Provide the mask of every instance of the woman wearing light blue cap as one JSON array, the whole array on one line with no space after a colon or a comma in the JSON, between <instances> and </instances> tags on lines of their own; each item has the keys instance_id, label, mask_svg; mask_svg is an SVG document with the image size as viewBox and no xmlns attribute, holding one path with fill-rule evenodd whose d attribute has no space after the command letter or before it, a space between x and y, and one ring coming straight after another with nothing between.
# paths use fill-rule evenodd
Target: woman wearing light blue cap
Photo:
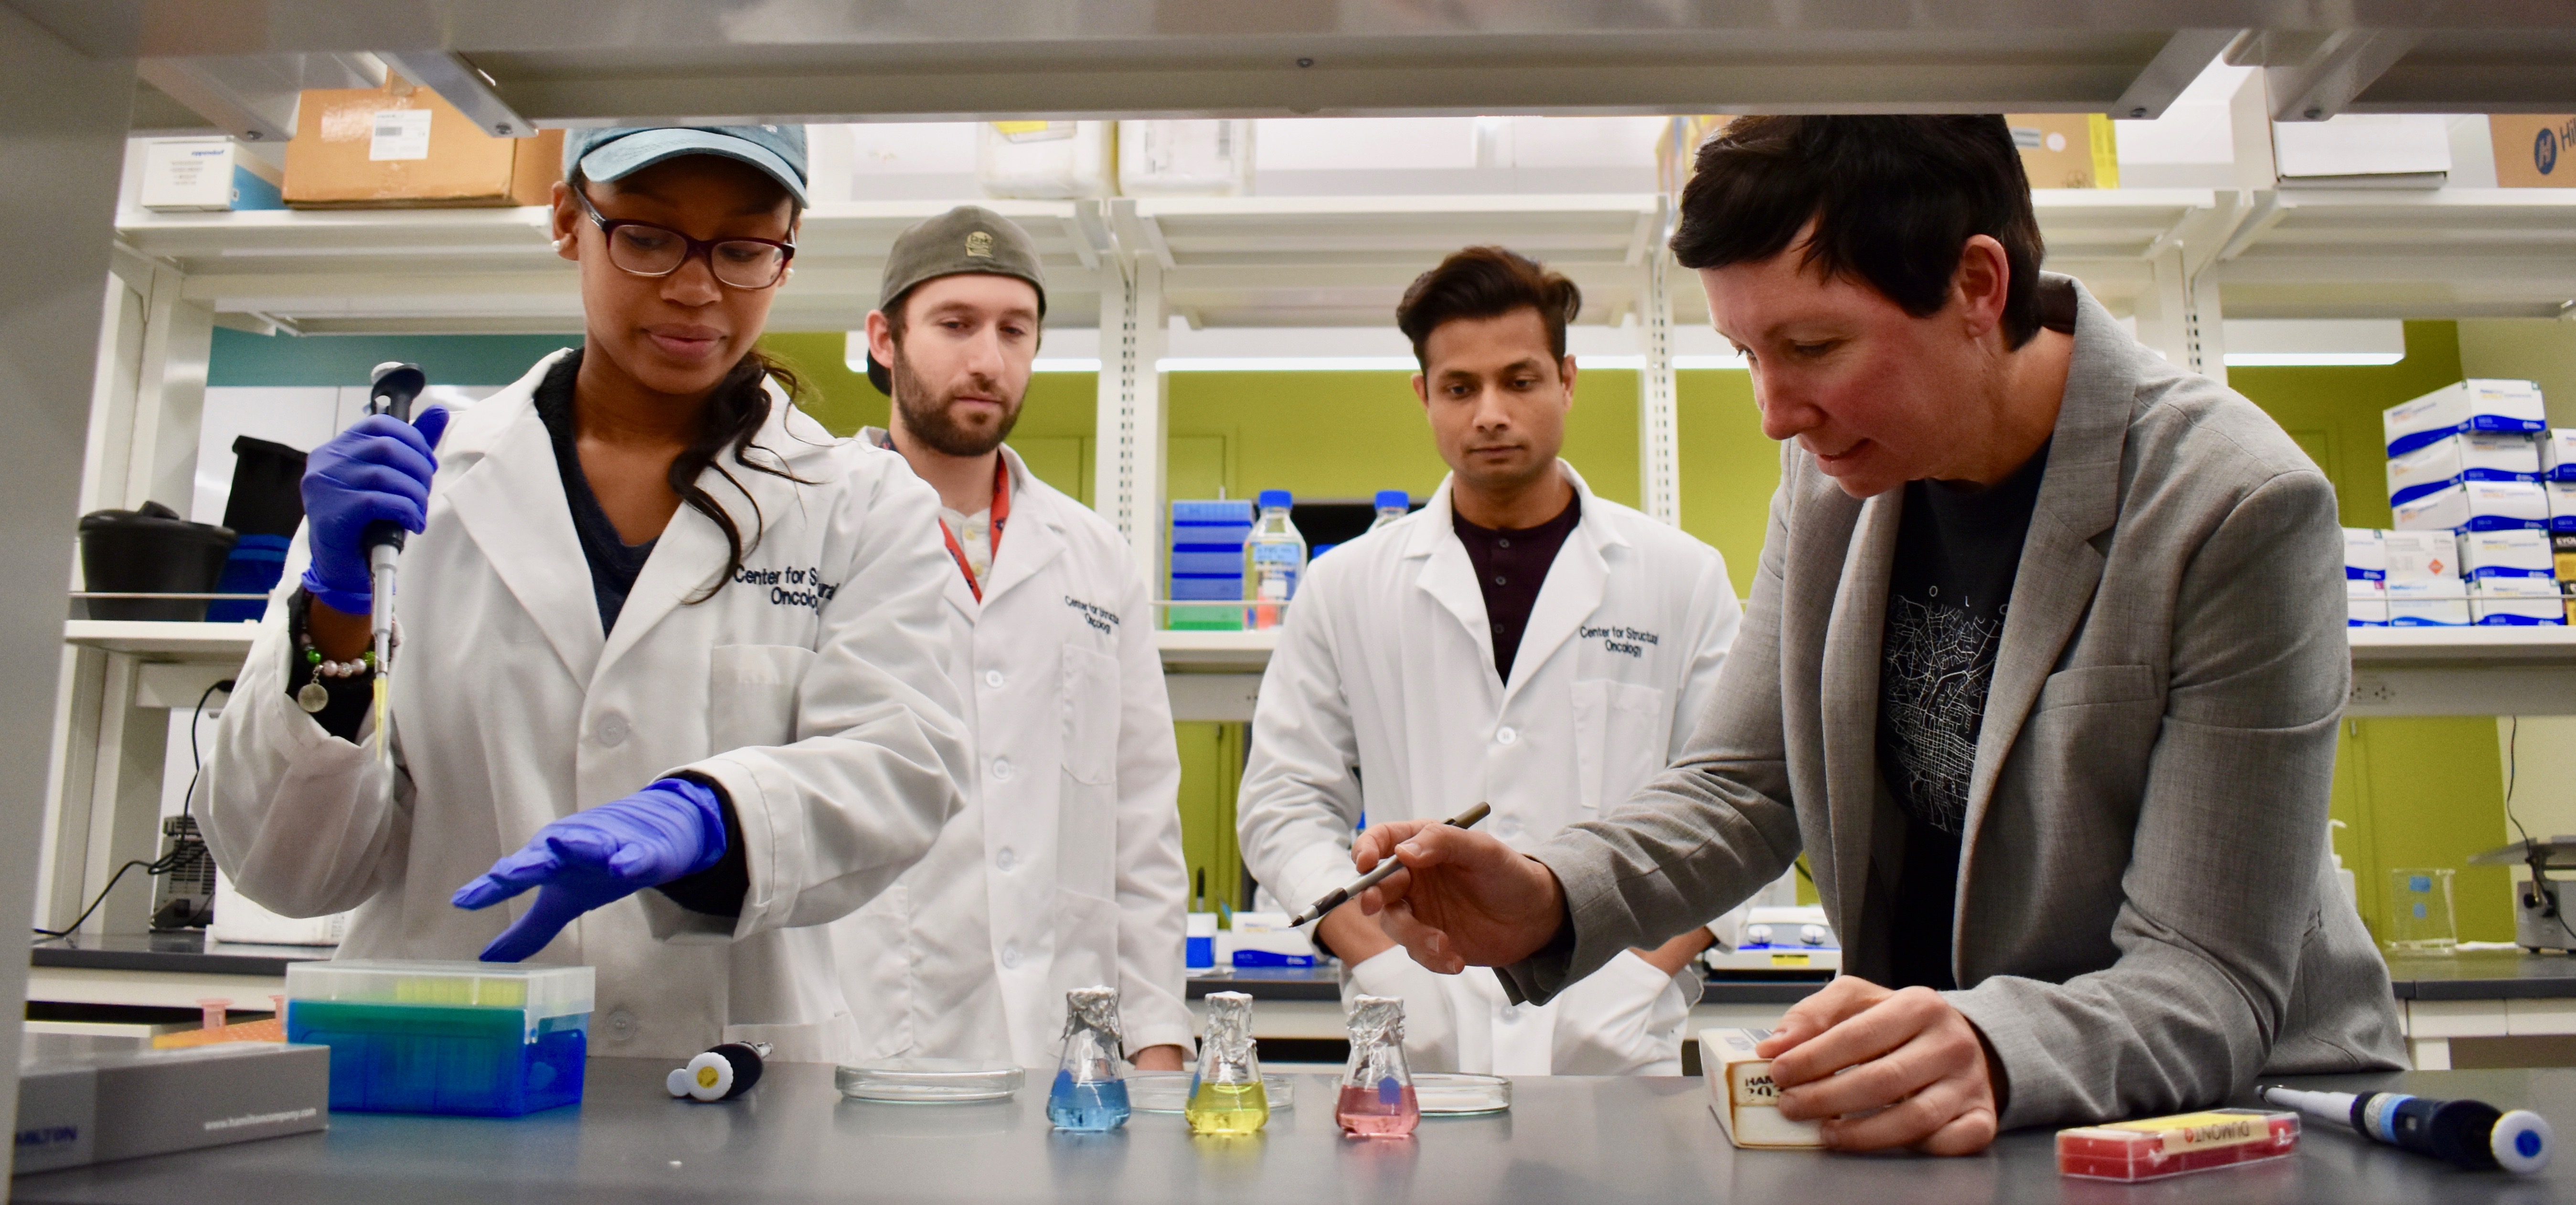
<instances>
[{"instance_id":1,"label":"woman wearing light blue cap","mask_svg":"<svg viewBox=\"0 0 2576 1205\"><path fill-rule=\"evenodd\" d=\"M599 971L590 1040L601 1054L684 1058L721 1040L770 1041L778 1059L838 1059L854 1036L823 926L873 897L925 851L956 804L967 751L948 675L936 497L891 454L837 440L791 404L796 379L753 349L777 288L789 277L805 195L804 131L796 125L575 130L552 204L553 250L580 270L585 346L548 356L515 385L459 415L369 418L313 453L303 487L308 517L284 595L253 647L202 789L217 859L246 897L292 916L356 910L342 956L587 962ZM416 532L403 558L387 766L371 754L364 527L382 519Z\"/></svg>"}]
</instances>

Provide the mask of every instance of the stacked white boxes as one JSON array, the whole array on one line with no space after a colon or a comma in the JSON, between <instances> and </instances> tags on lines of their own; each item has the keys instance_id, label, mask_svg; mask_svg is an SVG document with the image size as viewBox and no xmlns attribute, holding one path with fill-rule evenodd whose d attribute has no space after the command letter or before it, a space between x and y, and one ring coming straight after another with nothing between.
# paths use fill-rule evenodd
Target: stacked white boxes
<instances>
[{"instance_id":1,"label":"stacked white boxes","mask_svg":"<svg viewBox=\"0 0 2576 1205\"><path fill-rule=\"evenodd\" d=\"M2381 533L2387 622L2394 626L2565 624L2568 616L2553 569L2550 536L2560 528L2576 533L2576 431L2548 431L2541 391L2533 381L2471 378L2383 411L2388 486L2395 530ZM2354 592L2359 562L2368 554L2347 531L2347 594L2354 599L2351 624L2367 624L2368 609Z\"/></svg>"},{"instance_id":2,"label":"stacked white boxes","mask_svg":"<svg viewBox=\"0 0 2576 1205\"><path fill-rule=\"evenodd\" d=\"M2546 430L2543 396L2535 382L2474 378L2459 382L2384 411L2384 433L2389 456L2388 477L2395 528L2418 531L2450 530L2547 529L2551 503L2540 482L2543 452L2536 437Z\"/></svg>"},{"instance_id":3,"label":"stacked white boxes","mask_svg":"<svg viewBox=\"0 0 2576 1205\"><path fill-rule=\"evenodd\" d=\"M2576 534L2576 428L2559 428L2545 432L2539 440L2540 477L2549 502L2550 530L2556 533Z\"/></svg>"},{"instance_id":4,"label":"stacked white boxes","mask_svg":"<svg viewBox=\"0 0 2576 1205\"><path fill-rule=\"evenodd\" d=\"M2393 530L2382 532L2386 564L2386 595L2391 626L2466 626L2472 622L2464 581L2460 574L2456 537L2449 531L2434 532Z\"/></svg>"},{"instance_id":5,"label":"stacked white boxes","mask_svg":"<svg viewBox=\"0 0 2576 1205\"><path fill-rule=\"evenodd\" d=\"M2463 532L2459 537L2461 568L2469 583L2473 622L2485 625L2521 625L2564 624L2565 616L2553 570L2549 532L2529 529Z\"/></svg>"},{"instance_id":6,"label":"stacked white boxes","mask_svg":"<svg viewBox=\"0 0 2576 1205\"><path fill-rule=\"evenodd\" d=\"M2384 533L2377 529L2343 528L2349 626L2387 626L2389 622L2386 585L2387 556Z\"/></svg>"}]
</instances>

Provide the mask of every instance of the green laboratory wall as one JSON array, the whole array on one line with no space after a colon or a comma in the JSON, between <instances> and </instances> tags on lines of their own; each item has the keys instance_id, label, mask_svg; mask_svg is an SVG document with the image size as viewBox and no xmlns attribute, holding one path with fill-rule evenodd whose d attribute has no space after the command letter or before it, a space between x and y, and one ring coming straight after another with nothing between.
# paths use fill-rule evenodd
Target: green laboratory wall
<instances>
[{"instance_id":1,"label":"green laboratory wall","mask_svg":"<svg viewBox=\"0 0 2576 1205\"><path fill-rule=\"evenodd\" d=\"M2348 826L2336 834L2336 849L2354 872L2362 915L2376 932L2385 932L2391 870L2433 867L2455 868L2455 909L2462 940L2511 940L2513 925L2512 889L2506 868L2466 866L2466 856L2509 841L2495 721L2488 717L2346 719L2339 744L2332 814ZM2462 378L2456 323L2408 322L2405 359L2388 367L2231 368L2229 383L2272 415L2334 481L2345 526L2388 527L2382 410Z\"/></svg>"},{"instance_id":2,"label":"green laboratory wall","mask_svg":"<svg viewBox=\"0 0 2576 1205\"><path fill-rule=\"evenodd\" d=\"M1384 487L1427 494L1443 472L1405 373L1180 373L1165 378L1170 433L1169 495L1242 497L1275 486L1309 497L1364 498ZM2457 905L2462 938L2499 941L2511 936L2511 902L2505 871L2464 866L2465 855L2507 840L2494 721L2468 717L2350 720L2343 724L2333 799L2338 851L2357 873L2363 914L2375 929L2385 923L2388 871L2437 865L2459 869ZM2231 383L2280 421L2336 483L2345 525L2387 525L2379 411L2462 376L2454 323L2407 323L2407 358L2384 368L2232 368ZM1681 526L1721 550L1739 593L1749 593L1778 467L1778 446L1761 436L1747 373L1691 370L1678 375ZM493 385L513 380L564 337L272 337L217 331L209 379L215 385L350 384L381 359L416 359L443 382ZM1212 895L1239 904L1240 863L1230 834L1244 743L1239 725L1182 723L1184 845L1194 872L1205 871ZM1035 379L1012 442L1042 479L1090 502L1096 381L1092 374L1044 374ZM1605 369L1582 374L1565 453L1601 495L1634 506L1638 496L1635 372ZM801 404L836 433L884 423L887 401L844 364L845 336L840 332L766 335L761 346L792 364L809 384Z\"/></svg>"}]
</instances>

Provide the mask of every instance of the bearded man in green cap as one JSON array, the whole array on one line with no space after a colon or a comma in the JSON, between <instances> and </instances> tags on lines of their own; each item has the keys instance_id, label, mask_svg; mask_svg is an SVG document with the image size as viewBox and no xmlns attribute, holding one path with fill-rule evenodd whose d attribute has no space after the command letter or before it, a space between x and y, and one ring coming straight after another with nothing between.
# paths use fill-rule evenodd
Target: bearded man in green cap
<instances>
[{"instance_id":1,"label":"bearded man in green cap","mask_svg":"<svg viewBox=\"0 0 2576 1205\"><path fill-rule=\"evenodd\" d=\"M836 923L836 954L869 1056L966 1057L1041 1067L1053 1059L1066 990L1104 983L1120 989L1126 1055L1141 1068L1179 1070L1192 1033L1182 962L1186 886L1176 803L1179 768L1147 584L1118 531L1087 508L1038 479L1004 442L1018 418L1033 369L1046 305L1042 259L1026 230L983 207L963 206L906 230L889 252L878 308L867 316L870 379L893 400L887 428L863 431L860 442L896 452L940 495L942 537L957 569L946 590L953 645L950 667L975 748L964 808L949 821L929 855L861 912Z\"/></svg>"}]
</instances>

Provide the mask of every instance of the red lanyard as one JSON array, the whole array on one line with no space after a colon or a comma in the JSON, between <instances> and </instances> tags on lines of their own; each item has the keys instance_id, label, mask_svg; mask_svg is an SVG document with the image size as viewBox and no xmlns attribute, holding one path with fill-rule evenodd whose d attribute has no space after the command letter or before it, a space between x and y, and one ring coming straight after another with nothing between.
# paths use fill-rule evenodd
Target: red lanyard
<instances>
[{"instance_id":1,"label":"red lanyard","mask_svg":"<svg viewBox=\"0 0 2576 1205\"><path fill-rule=\"evenodd\" d=\"M990 511L990 551L996 558L1010 510L1010 484L1006 460L996 455L996 476ZM980 584L956 534L950 530L943 517L939 522L946 546L978 603L982 601Z\"/></svg>"}]
</instances>

